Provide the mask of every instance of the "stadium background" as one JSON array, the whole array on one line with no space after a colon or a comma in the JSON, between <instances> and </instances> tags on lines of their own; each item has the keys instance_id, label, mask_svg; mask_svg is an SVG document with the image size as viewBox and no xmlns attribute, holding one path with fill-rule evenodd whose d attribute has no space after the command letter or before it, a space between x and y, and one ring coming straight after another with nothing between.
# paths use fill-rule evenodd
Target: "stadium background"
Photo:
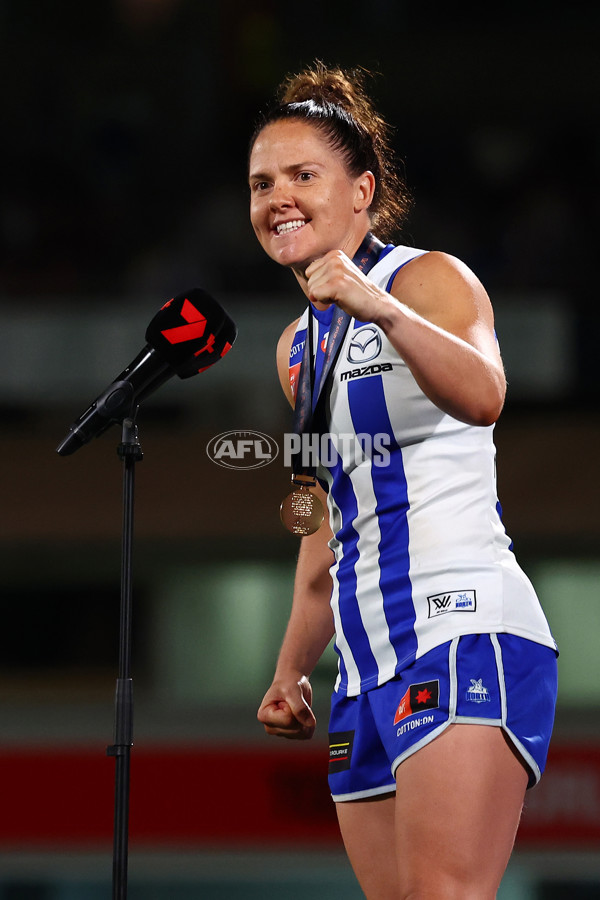
<instances>
[{"instance_id":1,"label":"stadium background","mask_svg":"<svg viewBox=\"0 0 600 900\"><path fill-rule=\"evenodd\" d=\"M1 607L0 658L0 900L91 900L109 895L114 763L104 753L112 738L119 593L121 486L117 428L65 461L53 452L70 423L141 348L146 324L166 298L197 284L214 294L239 324L237 346L220 366L197 379L171 382L145 403L139 422L145 459L137 475L134 610L135 745L132 756L130 896L146 900L285 896L359 897L338 838L323 776L327 702L334 664L331 652L315 672L320 735L306 748L268 742L255 721L255 709L269 680L288 609L296 543L280 526L276 510L289 478L280 460L252 473L217 468L204 453L208 440L225 429L257 429L280 441L290 422L272 363L276 337L302 305L290 277L264 260L248 225L245 156L254 117L283 75L315 59L380 71L373 92L391 123L416 204L405 234L407 242L455 253L477 271L493 298L509 382L508 402L497 431L500 496L519 557L538 589L561 648L561 689L554 745L544 783L529 796L517 847L500 895L513 900L596 897L600 883L600 666L597 648L600 633L598 323L596 280L599 148L598 7L586 2L551 8L541 4L410 4L398 0L290 5L263 0L105 0L80 4L4 0L0 7L2 121L0 216Z\"/></svg>"}]
</instances>

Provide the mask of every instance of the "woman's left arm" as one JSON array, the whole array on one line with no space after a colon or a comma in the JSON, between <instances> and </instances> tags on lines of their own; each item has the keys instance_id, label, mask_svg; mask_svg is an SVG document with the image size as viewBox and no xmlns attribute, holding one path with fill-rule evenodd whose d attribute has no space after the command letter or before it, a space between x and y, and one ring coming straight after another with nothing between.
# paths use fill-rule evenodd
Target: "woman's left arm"
<instances>
[{"instance_id":1,"label":"woman's left arm","mask_svg":"<svg viewBox=\"0 0 600 900\"><path fill-rule=\"evenodd\" d=\"M443 411L468 424L486 426L496 421L504 403L506 381L494 330L493 312L488 295L477 277L460 261L444 253L432 252L415 259L399 270L389 294L369 281L342 252L332 251L310 265L306 271L310 299L322 303L333 302L361 321L371 321L380 327L410 369L420 388Z\"/></svg>"}]
</instances>

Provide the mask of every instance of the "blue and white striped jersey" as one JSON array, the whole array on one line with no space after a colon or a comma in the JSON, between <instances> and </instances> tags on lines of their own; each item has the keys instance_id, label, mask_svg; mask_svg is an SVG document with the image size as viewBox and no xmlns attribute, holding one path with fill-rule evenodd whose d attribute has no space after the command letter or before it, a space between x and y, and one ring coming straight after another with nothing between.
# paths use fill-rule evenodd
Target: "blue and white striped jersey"
<instances>
[{"instance_id":1,"label":"blue and white striped jersey","mask_svg":"<svg viewBox=\"0 0 600 900\"><path fill-rule=\"evenodd\" d=\"M327 410L330 438L321 441L319 477L328 490L328 509L333 536L332 598L339 666L336 691L353 696L386 682L415 659L444 642L467 633L509 632L552 647L556 646L533 588L517 563L500 517L496 489L493 427L468 426L443 412L423 394L407 366L378 326L352 319L336 362ZM384 253L367 277L386 290L399 267L425 252L399 246ZM290 380L294 391L309 319L307 310L299 321L290 356ZM317 362L325 347L333 306L325 312L314 311L313 324Z\"/></svg>"}]
</instances>

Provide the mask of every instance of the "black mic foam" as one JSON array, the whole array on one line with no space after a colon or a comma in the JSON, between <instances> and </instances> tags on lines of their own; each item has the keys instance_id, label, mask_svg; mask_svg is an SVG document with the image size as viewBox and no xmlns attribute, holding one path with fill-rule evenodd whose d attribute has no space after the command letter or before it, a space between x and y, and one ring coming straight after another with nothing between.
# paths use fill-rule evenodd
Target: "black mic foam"
<instances>
[{"instance_id":1,"label":"black mic foam","mask_svg":"<svg viewBox=\"0 0 600 900\"><path fill-rule=\"evenodd\" d=\"M231 349L237 333L235 324L219 304L207 293L201 289L195 288L168 301L150 322L145 335L147 341L172 367L181 378L186 378L203 371L213 365Z\"/></svg>"},{"instance_id":2,"label":"black mic foam","mask_svg":"<svg viewBox=\"0 0 600 900\"><path fill-rule=\"evenodd\" d=\"M147 344L133 361L105 390L71 426L67 435L56 449L60 456L70 455L93 438L100 435L110 426L134 415L139 403L175 374L182 378L187 378L206 370L220 360L231 348L238 333L234 322L217 302L206 292L197 288L169 300L152 319L145 333Z\"/></svg>"}]
</instances>

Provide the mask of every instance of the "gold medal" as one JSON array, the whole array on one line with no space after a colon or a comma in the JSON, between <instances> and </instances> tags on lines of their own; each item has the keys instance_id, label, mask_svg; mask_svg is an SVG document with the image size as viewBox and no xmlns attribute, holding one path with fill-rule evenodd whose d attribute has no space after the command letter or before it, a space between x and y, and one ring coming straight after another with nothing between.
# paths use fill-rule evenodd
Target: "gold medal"
<instances>
[{"instance_id":1,"label":"gold medal","mask_svg":"<svg viewBox=\"0 0 600 900\"><path fill-rule=\"evenodd\" d=\"M324 513L321 501L309 488L306 484L299 484L295 482L298 486L288 495L283 500L280 507L280 517L283 524L291 533L302 536L312 534L318 530L324 520Z\"/></svg>"}]
</instances>

